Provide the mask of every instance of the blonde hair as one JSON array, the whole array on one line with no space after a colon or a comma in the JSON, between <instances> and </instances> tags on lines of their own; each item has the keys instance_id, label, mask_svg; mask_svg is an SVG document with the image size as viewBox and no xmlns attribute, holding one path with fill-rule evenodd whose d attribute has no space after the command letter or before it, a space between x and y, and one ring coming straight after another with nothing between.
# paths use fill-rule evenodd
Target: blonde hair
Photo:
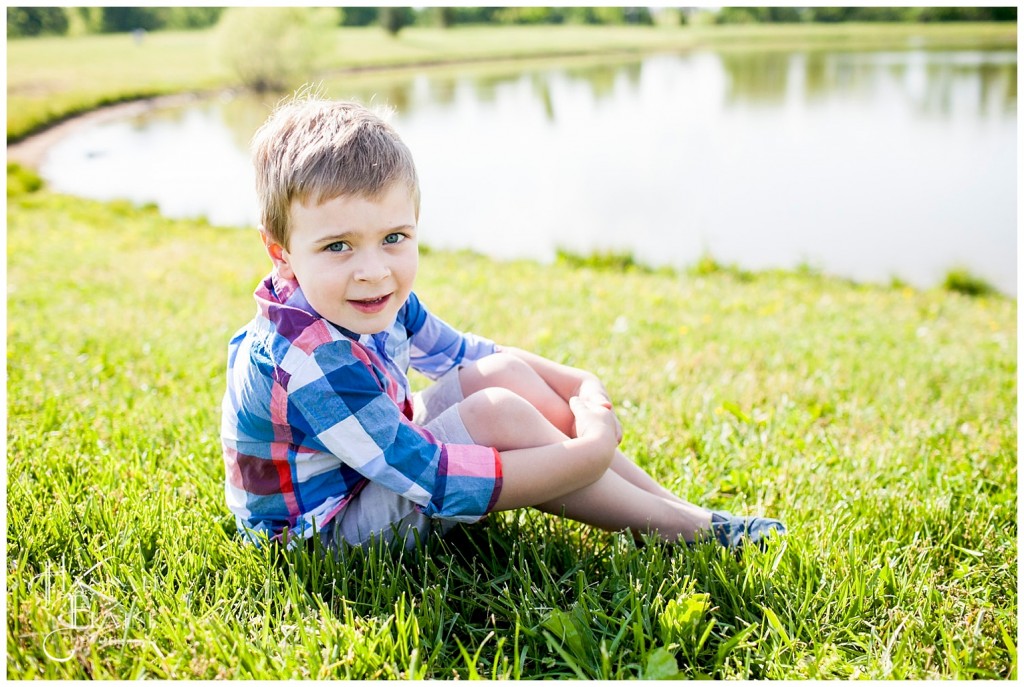
<instances>
[{"instance_id":1,"label":"blonde hair","mask_svg":"<svg viewBox=\"0 0 1024 687\"><path fill-rule=\"evenodd\" d=\"M256 188L262 225L271 238L287 248L289 233L289 212L292 202L319 204L340 196L353 195L375 199L381 197L394 183L403 183L409 188L418 217L419 205L419 184L412 155L395 131L383 118L359 103L327 100L316 96L296 98L281 104L255 134L251 145L256 176Z\"/></svg>"}]
</instances>

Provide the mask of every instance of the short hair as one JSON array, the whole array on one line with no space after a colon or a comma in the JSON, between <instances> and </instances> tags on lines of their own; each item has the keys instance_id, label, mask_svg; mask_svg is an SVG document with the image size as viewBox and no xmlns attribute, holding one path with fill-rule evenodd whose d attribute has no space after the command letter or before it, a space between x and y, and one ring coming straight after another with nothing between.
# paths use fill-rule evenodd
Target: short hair
<instances>
[{"instance_id":1,"label":"short hair","mask_svg":"<svg viewBox=\"0 0 1024 687\"><path fill-rule=\"evenodd\" d=\"M397 182L408 185L418 217L419 207L419 184L412 155L395 131L382 117L364 106L353 102L327 100L317 97L303 97L288 101L277 107L265 123L255 134L251 144L261 225L274 240L287 248L289 235L289 213L292 202L320 204L337 197L349 195L378 199Z\"/></svg>"}]
</instances>

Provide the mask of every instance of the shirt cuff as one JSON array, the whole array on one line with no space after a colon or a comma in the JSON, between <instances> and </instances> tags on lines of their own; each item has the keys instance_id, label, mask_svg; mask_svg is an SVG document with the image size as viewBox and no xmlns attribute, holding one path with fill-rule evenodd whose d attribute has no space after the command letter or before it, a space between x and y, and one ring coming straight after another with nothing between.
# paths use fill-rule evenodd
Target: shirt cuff
<instances>
[{"instance_id":1,"label":"shirt cuff","mask_svg":"<svg viewBox=\"0 0 1024 687\"><path fill-rule=\"evenodd\" d=\"M493 509L500 494L502 483L502 464L500 454L495 448L474 445L442 444L438 465L437 478L432 498L423 511L428 517L439 518L468 523L478 521Z\"/></svg>"}]
</instances>

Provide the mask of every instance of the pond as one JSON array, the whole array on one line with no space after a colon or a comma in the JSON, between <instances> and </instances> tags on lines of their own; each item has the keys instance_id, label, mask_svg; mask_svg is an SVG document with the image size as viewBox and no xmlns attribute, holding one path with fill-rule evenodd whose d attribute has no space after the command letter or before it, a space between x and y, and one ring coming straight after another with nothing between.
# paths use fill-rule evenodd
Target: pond
<instances>
[{"instance_id":1,"label":"pond","mask_svg":"<svg viewBox=\"0 0 1024 687\"><path fill-rule=\"evenodd\" d=\"M686 267L706 256L747 269L808 267L863 282L887 283L894 278L925 288L937 285L951 268L966 268L1009 294L1016 294L1017 57L1015 51L933 51L849 52L825 51L702 51L602 62L587 60L416 70L388 76L364 74L324 83L328 95L394 107L393 122L416 156L422 185L421 238L430 247L472 250L502 259L552 260L560 248L576 253L623 252L650 266ZM53 188L82 196L155 203L169 217L206 217L215 224L250 227L257 221L247 142L276 100L227 95L79 130L52 148L40 171Z\"/></svg>"}]
</instances>

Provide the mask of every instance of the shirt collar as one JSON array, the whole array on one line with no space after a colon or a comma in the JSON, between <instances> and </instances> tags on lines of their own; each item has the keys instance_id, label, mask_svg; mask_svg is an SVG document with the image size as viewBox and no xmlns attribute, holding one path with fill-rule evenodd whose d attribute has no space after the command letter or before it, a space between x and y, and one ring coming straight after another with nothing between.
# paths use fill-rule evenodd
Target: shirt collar
<instances>
[{"instance_id":1,"label":"shirt collar","mask_svg":"<svg viewBox=\"0 0 1024 687\"><path fill-rule=\"evenodd\" d=\"M285 306L296 308L319 318L319 315L307 301L297 281L282 276L275 268L264 281L263 285L274 301Z\"/></svg>"},{"instance_id":2,"label":"shirt collar","mask_svg":"<svg viewBox=\"0 0 1024 687\"><path fill-rule=\"evenodd\" d=\"M352 340L360 341L361 335L334 323L324 318L310 305L297 281L283 276L275 269L265 278L255 294L257 300L263 313L268 319L275 320L275 312L282 307L293 312L297 310L311 317L323 320Z\"/></svg>"},{"instance_id":3,"label":"shirt collar","mask_svg":"<svg viewBox=\"0 0 1024 687\"><path fill-rule=\"evenodd\" d=\"M371 334L358 334L339 325L335 325L331 320L315 311L306 299L298 282L282 275L278 270L274 269L267 276L256 292L256 300L260 302L260 308L268 319L273 319L269 308L264 305L264 301L288 308L294 308L314 317L321 319L353 341L366 345L369 341L374 341L379 349L383 350L388 338L387 331Z\"/></svg>"}]
</instances>

